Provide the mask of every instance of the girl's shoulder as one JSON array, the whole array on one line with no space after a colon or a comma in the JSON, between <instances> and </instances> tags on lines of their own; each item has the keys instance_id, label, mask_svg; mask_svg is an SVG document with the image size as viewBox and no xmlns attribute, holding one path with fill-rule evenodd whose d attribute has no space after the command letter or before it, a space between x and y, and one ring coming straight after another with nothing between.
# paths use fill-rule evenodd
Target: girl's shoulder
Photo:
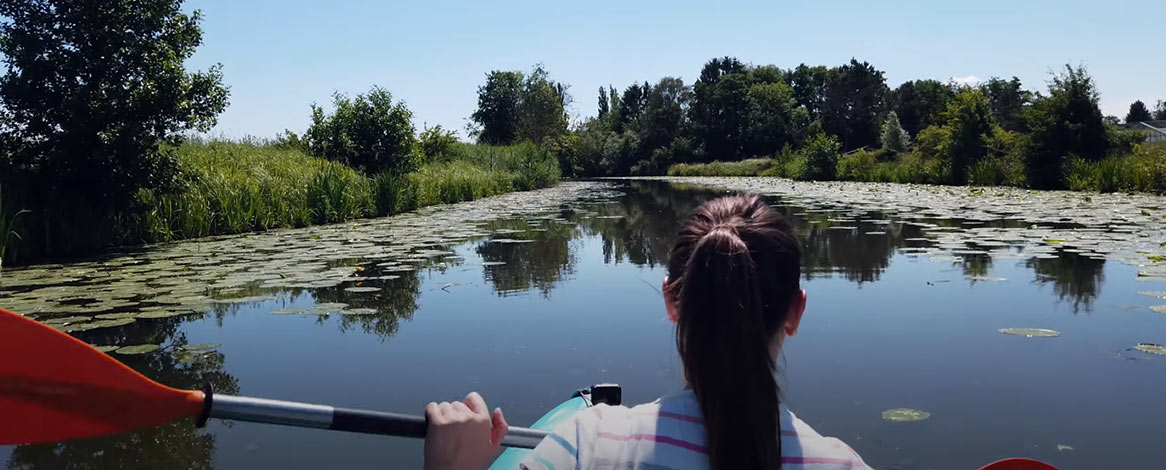
<instances>
[{"instance_id":1,"label":"girl's shoulder","mask_svg":"<svg viewBox=\"0 0 1166 470\"><path fill-rule=\"evenodd\" d=\"M782 443L782 457L783 469L789 470L846 469L869 470L870 468L855 451L842 441L836 438L823 436L782 405L781 409L780 436Z\"/></svg>"}]
</instances>

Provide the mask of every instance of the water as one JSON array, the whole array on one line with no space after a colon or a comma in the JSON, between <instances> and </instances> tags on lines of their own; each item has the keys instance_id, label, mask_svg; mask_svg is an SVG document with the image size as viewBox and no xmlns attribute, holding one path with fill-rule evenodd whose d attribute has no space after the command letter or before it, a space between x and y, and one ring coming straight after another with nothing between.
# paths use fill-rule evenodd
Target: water
<instances>
[{"instance_id":1,"label":"water","mask_svg":"<svg viewBox=\"0 0 1166 470\"><path fill-rule=\"evenodd\" d=\"M1147 468L1164 461L1166 358L1131 350L1137 342L1166 343L1166 317L1146 308L1164 302L1137 292L1164 289L1162 282L1139 282L1138 267L1100 258L1096 252L1022 239L999 243L1004 231L1082 229L1069 221L1037 228L1015 219L967 220L952 216L905 219L881 211L810 203L798 198L769 197L769 201L792 221L804 244L809 306L798 335L788 341L780 364L785 402L820 433L842 438L876 468L973 468L1001 457L1028 456L1071 468ZM275 299L215 306L206 313L138 321L129 326L74 333L94 345L221 343L216 352L183 364L171 349L140 356L115 356L159 382L194 389L209 381L221 392L419 414L428 401L460 399L469 390L479 391L515 425L528 425L576 389L602 381L622 384L625 403L645 402L680 388L681 369L659 291L666 258L677 225L696 205L724 191L654 182L620 182L574 186L574 191L491 218L466 223L458 243L409 244L417 270L405 272L387 255L364 260L322 245L317 259L291 260L279 266L321 263L320 269L348 269L344 282L326 287L259 287L281 283L277 276L244 282L244 288L215 287L212 297L275 294ZM182 423L90 440L0 448L0 458L12 469L73 468L419 468L421 441L243 423L212 422L204 431ZM323 301L376 309L372 315L271 315L272 310L310 308ZM886 423L880 413L895 407L930 411L931 419L912 423ZM31 302L36 286L11 287L20 270L7 272L0 299ZM1054 328L1060 338L1026 338L1000 334L998 328ZM74 272L53 294L103 285ZM236 258L283 259L288 251L255 249ZM281 231L275 238L296 241L332 231ZM371 253L391 242L352 240L346 244ZM217 240L217 247L261 243L263 236ZM978 233L977 243L950 241L958 233ZM376 293L345 291L356 285L383 287ZM417 229L398 235L411 240L431 235ZM145 297L132 297L130 310L149 304ZM133 264L113 263L112 271L132 269ZM534 240L522 243L491 242L498 239ZM42 320L67 313L44 312Z\"/></svg>"}]
</instances>

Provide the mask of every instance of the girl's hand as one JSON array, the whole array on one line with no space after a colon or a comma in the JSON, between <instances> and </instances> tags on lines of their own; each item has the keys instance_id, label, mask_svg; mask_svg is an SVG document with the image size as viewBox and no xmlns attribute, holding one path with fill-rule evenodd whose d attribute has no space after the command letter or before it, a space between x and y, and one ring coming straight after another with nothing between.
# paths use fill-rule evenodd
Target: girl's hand
<instances>
[{"instance_id":1,"label":"girl's hand","mask_svg":"<svg viewBox=\"0 0 1166 470\"><path fill-rule=\"evenodd\" d=\"M489 460L497 454L503 438L509 429L500 409L495 409L491 416L483 398L477 392L470 392L462 402L429 403L426 407L426 415L428 423L424 455L426 470L479 470L485 467Z\"/></svg>"}]
</instances>

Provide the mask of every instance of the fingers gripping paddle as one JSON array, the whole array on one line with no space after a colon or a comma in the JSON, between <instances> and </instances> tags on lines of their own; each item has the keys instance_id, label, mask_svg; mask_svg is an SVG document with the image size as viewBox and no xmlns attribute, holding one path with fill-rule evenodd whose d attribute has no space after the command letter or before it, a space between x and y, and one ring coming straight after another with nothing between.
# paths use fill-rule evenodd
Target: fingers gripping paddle
<instances>
[{"instance_id":1,"label":"fingers gripping paddle","mask_svg":"<svg viewBox=\"0 0 1166 470\"><path fill-rule=\"evenodd\" d=\"M207 417L375 434L424 438L427 426L425 417L273 400L223 395L171 388L153 381L85 343L31 319L0 309L0 445L27 444L100 436L166 423L184 417L198 417L201 424ZM541 431L511 426L501 445L533 449L546 435Z\"/></svg>"}]
</instances>

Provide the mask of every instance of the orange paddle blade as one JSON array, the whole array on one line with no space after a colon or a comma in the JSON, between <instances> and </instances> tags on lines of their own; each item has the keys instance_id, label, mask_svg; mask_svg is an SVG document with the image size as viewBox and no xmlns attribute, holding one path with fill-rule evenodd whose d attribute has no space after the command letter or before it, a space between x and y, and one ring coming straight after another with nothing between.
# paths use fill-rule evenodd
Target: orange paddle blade
<instances>
[{"instance_id":1,"label":"orange paddle blade","mask_svg":"<svg viewBox=\"0 0 1166 470\"><path fill-rule=\"evenodd\" d=\"M23 444L99 436L165 423L181 417L199 415L203 408L203 392L173 389L155 382L85 343L45 325L0 308L0 445Z\"/></svg>"},{"instance_id":2,"label":"orange paddle blade","mask_svg":"<svg viewBox=\"0 0 1166 470\"><path fill-rule=\"evenodd\" d=\"M978 470L1057 470L1057 468L1045 463L1031 459L1021 458L1011 458L994 462Z\"/></svg>"}]
</instances>

